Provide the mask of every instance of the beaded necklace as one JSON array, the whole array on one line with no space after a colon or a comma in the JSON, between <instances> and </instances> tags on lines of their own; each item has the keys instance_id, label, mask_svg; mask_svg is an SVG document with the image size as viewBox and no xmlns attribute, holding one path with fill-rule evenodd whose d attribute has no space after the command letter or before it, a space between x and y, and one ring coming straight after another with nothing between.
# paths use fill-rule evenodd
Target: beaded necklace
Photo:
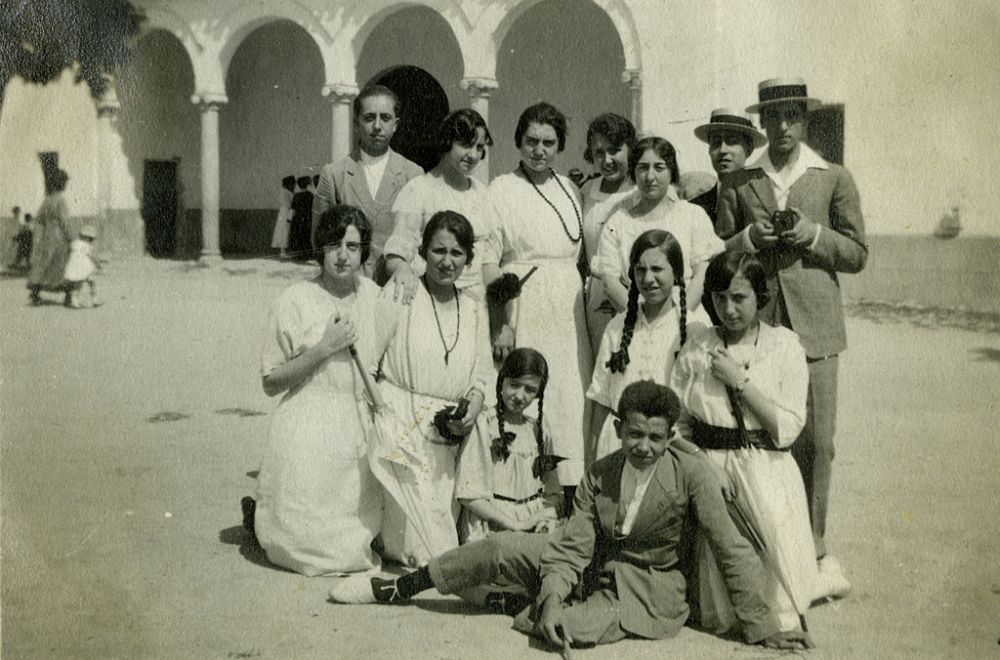
<instances>
[{"instance_id":1,"label":"beaded necklace","mask_svg":"<svg viewBox=\"0 0 1000 660\"><path fill-rule=\"evenodd\" d=\"M578 208L573 198L563 185L553 170L549 168L549 174L555 181L570 202L576 216L578 227L578 234L575 238L571 235L564 219L562 215L552 201L548 199L529 175L522 160L519 166L522 173L532 186L536 192L550 207L555 212L568 239L574 244L579 242L582 237L582 219Z\"/></svg>"},{"instance_id":2,"label":"beaded necklace","mask_svg":"<svg viewBox=\"0 0 1000 660\"><path fill-rule=\"evenodd\" d=\"M456 348L460 333L461 315L460 300L457 287L453 284L452 286L456 305L457 318L456 325L456 334L455 339L450 348L448 347L438 313L434 296L429 290L427 286L426 276L422 276L422 280L424 285L427 290L431 300L433 312L438 332L444 351L444 363L448 366L450 353Z\"/></svg>"},{"instance_id":3,"label":"beaded necklace","mask_svg":"<svg viewBox=\"0 0 1000 660\"><path fill-rule=\"evenodd\" d=\"M760 335L760 323L758 322L752 351L750 359L746 360L743 364L744 370L748 371L752 360L756 353L757 348ZM723 330L722 336L725 349L729 348L728 340Z\"/></svg>"}]
</instances>

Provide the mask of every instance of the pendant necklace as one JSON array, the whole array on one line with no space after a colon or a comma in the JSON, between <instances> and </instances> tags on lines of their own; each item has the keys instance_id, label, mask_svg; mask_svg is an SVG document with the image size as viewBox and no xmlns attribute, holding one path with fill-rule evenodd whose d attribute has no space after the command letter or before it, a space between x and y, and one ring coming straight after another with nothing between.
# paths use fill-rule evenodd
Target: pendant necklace
<instances>
[{"instance_id":1,"label":"pendant necklace","mask_svg":"<svg viewBox=\"0 0 1000 660\"><path fill-rule=\"evenodd\" d=\"M448 347L438 313L434 296L429 290L427 286L426 276L422 277L424 285L427 290L431 300L433 312L438 332L444 351L444 363L448 366L450 353L456 348L459 339L461 318L460 301L457 288L454 284L452 285L456 307L457 316L456 325L456 333L455 338L450 348Z\"/></svg>"},{"instance_id":2,"label":"pendant necklace","mask_svg":"<svg viewBox=\"0 0 1000 660\"><path fill-rule=\"evenodd\" d=\"M754 356L755 356L760 334L760 321L757 325L755 337L753 345L753 350L749 359L742 363L745 371L749 370L751 362ZM724 348L729 349L728 339L723 331Z\"/></svg>"},{"instance_id":3,"label":"pendant necklace","mask_svg":"<svg viewBox=\"0 0 1000 660\"><path fill-rule=\"evenodd\" d=\"M574 244L579 242L582 237L582 219L578 208L573 198L563 185L553 170L549 168L549 174L556 182L573 207L577 222L578 228L578 234L575 238L571 235L564 219L562 215L554 204L544 194L535 183L529 175L522 160L519 166L522 173L532 186L536 192L550 207L555 212L568 239Z\"/></svg>"}]
</instances>

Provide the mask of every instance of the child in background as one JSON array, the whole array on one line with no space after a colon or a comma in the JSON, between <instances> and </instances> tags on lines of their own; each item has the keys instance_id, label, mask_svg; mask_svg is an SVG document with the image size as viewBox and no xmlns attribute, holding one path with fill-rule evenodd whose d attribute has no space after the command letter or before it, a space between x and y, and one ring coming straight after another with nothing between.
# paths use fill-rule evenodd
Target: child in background
<instances>
[{"instance_id":1,"label":"child in background","mask_svg":"<svg viewBox=\"0 0 1000 660\"><path fill-rule=\"evenodd\" d=\"M498 531L548 532L554 529L559 519L560 505L563 495L554 468L560 458L552 455L551 443L543 429L544 393L549 373L546 361L538 351L528 348L519 348L511 352L502 365L497 378L496 407L486 413L492 462L488 474L483 474L478 462L459 459L456 477L455 497L464 507L459 539L463 542L482 539ZM537 397L538 403L538 419L528 416L524 412Z\"/></svg>"},{"instance_id":2,"label":"child in background","mask_svg":"<svg viewBox=\"0 0 1000 660\"><path fill-rule=\"evenodd\" d=\"M96 295L96 288L93 275L100 267L92 255L93 243L97 235L96 230L93 226L87 225L80 230L78 239L72 241L70 245L70 255L66 267L64 277L68 285L70 294L69 307L79 309L85 306L81 303L80 294L84 283L88 284L90 296L90 306L96 307L102 304Z\"/></svg>"},{"instance_id":3,"label":"child in background","mask_svg":"<svg viewBox=\"0 0 1000 660\"><path fill-rule=\"evenodd\" d=\"M674 235L662 230L648 230L636 238L630 253L628 304L624 316L619 314L610 321L603 335L587 397L596 404L590 435L596 439L594 460L598 460L620 447L609 413L616 409L621 393L629 384L642 380L651 380L659 385L666 385L677 353L684 342L687 330L687 307L682 250ZM673 305L673 289L679 287L679 305Z\"/></svg>"},{"instance_id":4,"label":"child in background","mask_svg":"<svg viewBox=\"0 0 1000 660\"><path fill-rule=\"evenodd\" d=\"M10 268L16 270L21 269L30 270L31 266L31 255L33 244L33 215L27 212L22 219L19 219L19 230L12 240L16 247L16 252L15 259ZM15 207L18 212L20 211Z\"/></svg>"}]
</instances>

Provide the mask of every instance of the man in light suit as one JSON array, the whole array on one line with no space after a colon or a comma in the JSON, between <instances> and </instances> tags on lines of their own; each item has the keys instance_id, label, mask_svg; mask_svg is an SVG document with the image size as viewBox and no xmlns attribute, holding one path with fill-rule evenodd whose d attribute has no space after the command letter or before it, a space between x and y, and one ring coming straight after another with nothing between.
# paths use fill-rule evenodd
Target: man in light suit
<instances>
[{"instance_id":1,"label":"man in light suit","mask_svg":"<svg viewBox=\"0 0 1000 660\"><path fill-rule=\"evenodd\" d=\"M678 567L679 546L692 540L681 537L686 520L693 514L716 554L746 641L776 648L811 647L808 635L800 631L780 633L777 618L760 596L765 574L759 558L731 521L720 484L702 457L670 448L672 427L680 412L680 402L671 390L647 380L628 385L621 395L615 427L623 448L594 463L577 489L574 512L563 531L554 535L501 532L432 558L427 566L395 580L349 578L330 590L334 602L399 602L432 587L445 594L458 593L480 585L518 586L534 598L534 605L523 609L515 618L514 627L560 646L611 643L627 637L657 639L675 636L688 617L685 580Z\"/></svg>"},{"instance_id":2,"label":"man in light suit","mask_svg":"<svg viewBox=\"0 0 1000 660\"><path fill-rule=\"evenodd\" d=\"M788 327L798 334L807 354L810 378L806 425L791 450L801 470L809 503L820 577L819 597L844 597L851 588L837 560L826 552L825 533L834 447L833 443L836 415L838 354L846 349L846 330L837 273L857 273L864 268L868 254L858 191L847 169L827 162L805 144L807 111L819 103L809 97L803 79L770 79L759 84L759 103L746 108L748 112L759 112L769 143L767 152L757 162L724 181L717 207L717 231L729 248L757 253L769 274L770 301L760 317L772 325Z\"/></svg>"},{"instance_id":3,"label":"man in light suit","mask_svg":"<svg viewBox=\"0 0 1000 660\"><path fill-rule=\"evenodd\" d=\"M320 174L312 209L314 229L323 212L332 206L344 204L356 207L363 211L372 226L371 267L367 270L380 285L386 281L382 249L393 228L392 205L398 193L409 180L423 174L422 168L391 149L390 142L399 123L399 102L394 92L383 85L370 85L360 92L353 104L355 128L358 144L352 153L324 166Z\"/></svg>"},{"instance_id":4,"label":"man in light suit","mask_svg":"<svg viewBox=\"0 0 1000 660\"><path fill-rule=\"evenodd\" d=\"M748 115L742 112L727 108L720 108L712 111L709 122L694 128L694 135L708 144L712 166L718 177L717 184L705 192L691 199L691 203L701 206L712 220L713 226L717 226L717 215L716 210L719 191L723 180L728 176L744 169L745 161L754 151L767 143L767 138L754 127Z\"/></svg>"}]
</instances>

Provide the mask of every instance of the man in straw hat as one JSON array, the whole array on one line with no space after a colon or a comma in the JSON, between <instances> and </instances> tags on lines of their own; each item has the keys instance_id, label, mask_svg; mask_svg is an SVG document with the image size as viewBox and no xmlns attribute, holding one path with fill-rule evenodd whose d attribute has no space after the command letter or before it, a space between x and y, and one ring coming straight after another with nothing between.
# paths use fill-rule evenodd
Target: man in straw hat
<instances>
[{"instance_id":1,"label":"man in straw hat","mask_svg":"<svg viewBox=\"0 0 1000 660\"><path fill-rule=\"evenodd\" d=\"M742 170L747 159L754 151L767 143L767 138L754 127L748 115L740 111L727 108L720 108L712 111L709 122L695 128L694 133L697 138L708 144L711 163L718 177L716 185L689 201L704 208L715 226L717 221L716 209L718 196L722 181L726 176Z\"/></svg>"},{"instance_id":2,"label":"man in straw hat","mask_svg":"<svg viewBox=\"0 0 1000 660\"><path fill-rule=\"evenodd\" d=\"M769 274L770 300L761 317L771 324L790 328L798 334L806 352L810 377L806 425L792 449L802 474L809 503L819 571L818 598L845 596L851 588L837 560L826 552L825 534L834 447L833 442L836 417L838 354L846 348L846 331L837 273L857 273L864 268L868 255L858 192L850 173L843 167L826 162L805 143L808 112L820 103L809 96L804 79L770 79L759 83L759 102L746 109L758 113L769 142L768 150L755 163L723 182L717 207L717 233L727 240L727 248L757 253Z\"/></svg>"}]
</instances>

